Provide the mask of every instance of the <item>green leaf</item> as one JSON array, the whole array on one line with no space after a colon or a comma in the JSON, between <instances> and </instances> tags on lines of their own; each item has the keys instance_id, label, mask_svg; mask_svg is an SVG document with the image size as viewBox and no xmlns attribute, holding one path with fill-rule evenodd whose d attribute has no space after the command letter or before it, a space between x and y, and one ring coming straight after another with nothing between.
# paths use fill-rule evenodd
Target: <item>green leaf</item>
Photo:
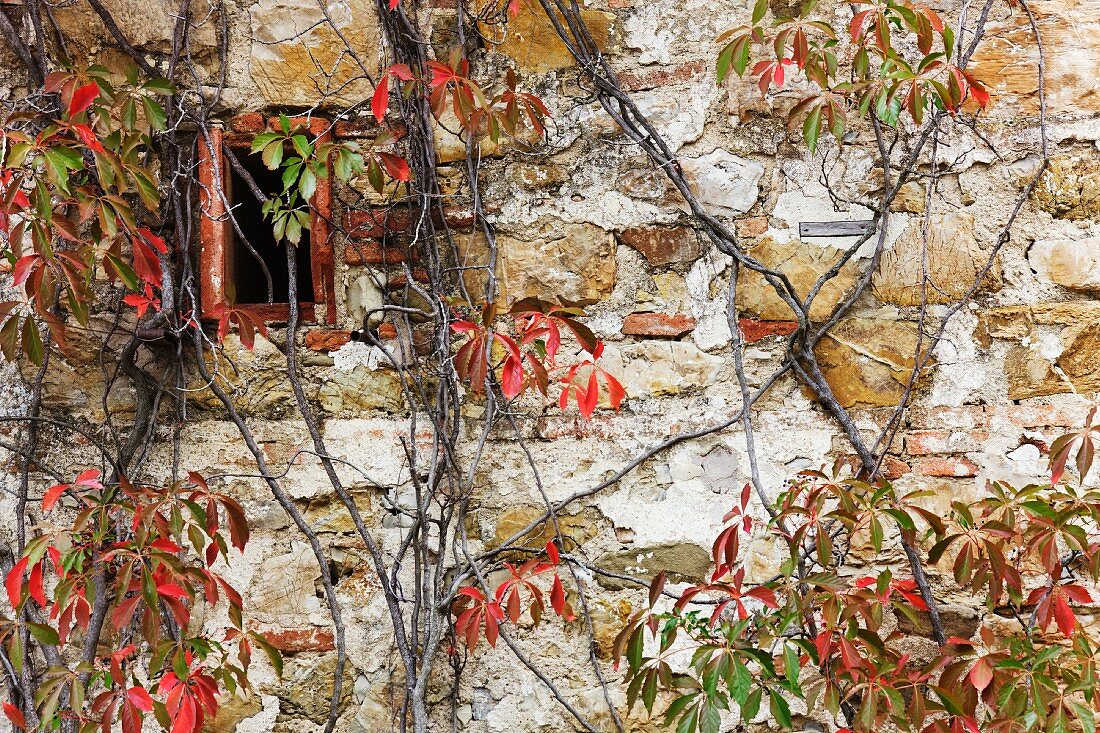
<instances>
[{"instance_id":1,"label":"green leaf","mask_svg":"<svg viewBox=\"0 0 1100 733\"><path fill-rule=\"evenodd\" d=\"M149 122L152 129L156 131L164 130L166 126L167 116L164 109L161 104L151 97L142 97L142 104L146 118Z\"/></svg>"},{"instance_id":2,"label":"green leaf","mask_svg":"<svg viewBox=\"0 0 1100 733\"><path fill-rule=\"evenodd\" d=\"M785 677L792 687L796 689L801 669L800 664L800 655L798 649L790 645L785 645L784 650L784 655Z\"/></svg>"},{"instance_id":3,"label":"green leaf","mask_svg":"<svg viewBox=\"0 0 1100 733\"><path fill-rule=\"evenodd\" d=\"M253 154L262 150L273 141L282 138L277 133L271 132L263 132L254 137L251 144L250 151Z\"/></svg>"},{"instance_id":4,"label":"green leaf","mask_svg":"<svg viewBox=\"0 0 1100 733\"><path fill-rule=\"evenodd\" d=\"M22 639L22 634L16 630L12 635L9 645L9 658L13 667L17 673L21 673L23 669L24 655L24 647Z\"/></svg>"},{"instance_id":5,"label":"green leaf","mask_svg":"<svg viewBox=\"0 0 1100 733\"><path fill-rule=\"evenodd\" d=\"M679 697L671 703L666 710L663 724L667 728L684 710L684 709L694 701L698 693L689 693Z\"/></svg>"},{"instance_id":6,"label":"green leaf","mask_svg":"<svg viewBox=\"0 0 1100 733\"><path fill-rule=\"evenodd\" d=\"M174 93L174 86L168 79L161 77L156 77L145 82L142 86L145 90L164 95L168 95Z\"/></svg>"},{"instance_id":7,"label":"green leaf","mask_svg":"<svg viewBox=\"0 0 1100 733\"><path fill-rule=\"evenodd\" d=\"M811 154L815 153L816 147L820 132L820 122L822 109L820 105L814 107L807 115L803 123L803 135Z\"/></svg>"},{"instance_id":8,"label":"green leaf","mask_svg":"<svg viewBox=\"0 0 1100 733\"><path fill-rule=\"evenodd\" d=\"M758 687L751 692L744 704L740 704L742 722L745 723L749 722L755 718L759 711L762 699L763 689Z\"/></svg>"},{"instance_id":9,"label":"green leaf","mask_svg":"<svg viewBox=\"0 0 1100 733\"><path fill-rule=\"evenodd\" d=\"M287 240L296 245L301 241L302 227L297 216L292 215L287 217L284 235Z\"/></svg>"},{"instance_id":10,"label":"green leaf","mask_svg":"<svg viewBox=\"0 0 1100 733\"><path fill-rule=\"evenodd\" d=\"M789 705L778 691L769 689L770 703L770 711L774 719L785 729L790 729L792 726L792 719Z\"/></svg>"},{"instance_id":11,"label":"green leaf","mask_svg":"<svg viewBox=\"0 0 1100 733\"><path fill-rule=\"evenodd\" d=\"M51 646L57 646L59 643L59 636L57 631L47 625L29 622L26 625L29 632L39 643Z\"/></svg>"},{"instance_id":12,"label":"green leaf","mask_svg":"<svg viewBox=\"0 0 1100 733\"><path fill-rule=\"evenodd\" d=\"M265 166L270 170L276 170L282 161L284 152L282 142L277 140L269 144L263 149L262 160Z\"/></svg>"},{"instance_id":13,"label":"green leaf","mask_svg":"<svg viewBox=\"0 0 1100 733\"><path fill-rule=\"evenodd\" d=\"M43 358L43 343L36 323L33 318L28 317L24 320L23 324L21 341L23 350L31 362L36 365L41 365Z\"/></svg>"},{"instance_id":14,"label":"green leaf","mask_svg":"<svg viewBox=\"0 0 1100 733\"><path fill-rule=\"evenodd\" d=\"M721 720L718 708L709 702L703 705L702 716L700 723L700 729L702 733L719 733Z\"/></svg>"},{"instance_id":15,"label":"green leaf","mask_svg":"<svg viewBox=\"0 0 1100 733\"><path fill-rule=\"evenodd\" d=\"M681 719L676 729L676 733L694 733L699 711L699 706L694 706L688 710Z\"/></svg>"},{"instance_id":16,"label":"green leaf","mask_svg":"<svg viewBox=\"0 0 1100 733\"><path fill-rule=\"evenodd\" d=\"M733 671L729 684L729 690L731 698L735 700L739 706L743 706L748 698L752 684L752 676L746 665L743 664L739 659L735 659Z\"/></svg>"},{"instance_id":17,"label":"green leaf","mask_svg":"<svg viewBox=\"0 0 1100 733\"><path fill-rule=\"evenodd\" d=\"M305 135L298 134L293 136L291 139L292 144L297 153L304 159L309 158L313 151L313 146L308 140Z\"/></svg>"},{"instance_id":18,"label":"green leaf","mask_svg":"<svg viewBox=\"0 0 1100 733\"><path fill-rule=\"evenodd\" d=\"M768 7L768 0L757 0L754 6L752 16L752 23L755 27L764 17Z\"/></svg>"},{"instance_id":19,"label":"green leaf","mask_svg":"<svg viewBox=\"0 0 1100 733\"><path fill-rule=\"evenodd\" d=\"M302 171L298 186L301 196L305 201L309 201L313 196L316 190L317 183L317 179L313 171L310 167L306 166Z\"/></svg>"}]
</instances>

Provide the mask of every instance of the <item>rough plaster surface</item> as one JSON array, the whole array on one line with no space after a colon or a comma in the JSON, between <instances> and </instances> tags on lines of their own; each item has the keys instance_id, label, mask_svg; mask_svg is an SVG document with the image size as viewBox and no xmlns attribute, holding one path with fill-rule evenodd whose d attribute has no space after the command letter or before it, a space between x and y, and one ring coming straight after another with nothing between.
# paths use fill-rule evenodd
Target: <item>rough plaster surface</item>
<instances>
[{"instance_id":1,"label":"rough plaster surface","mask_svg":"<svg viewBox=\"0 0 1100 733\"><path fill-rule=\"evenodd\" d=\"M483 194L501 238L505 285L516 293L549 295L556 289L589 303L589 324L607 343L607 361L631 395L620 414L600 410L591 423L533 404L520 420L535 443L548 496L556 500L590 487L660 440L728 418L741 401L732 365L727 314L729 260L704 242L698 258L655 266L615 237L633 227L691 226L676 193L596 106L582 100L570 72L524 47L519 70L566 121L543 150L494 149L484 163ZM980 497L986 479L1032 481L1043 472L1042 445L1061 429L1081 423L1100 386L1100 338L1087 327L1100 321L1099 121L1094 81L1100 34L1088 32L1099 13L1096 0L1057 0L1037 9L1048 28L1054 165L996 258L997 279L951 319L899 433L893 456L907 468L899 485L934 487L940 510L954 498ZM770 253L807 285L851 240L798 241L798 222L869 219L868 198L878 186L870 137L859 130L842 149L828 142L815 159L787 140L785 121L769 110L788 108L796 94L782 93L763 101L749 84L713 85L714 36L748 18L746 6L620 1L592 6L607 25L608 52L616 67L641 79L637 101L675 150L699 198L739 232L752 251ZM891 216L875 290L856 303L840 349L846 361L828 374L840 393L854 395L856 423L871 436L897 395L893 371L908 356L891 334L915 334L913 237L930 203L936 227L964 219L965 247L954 228L935 245L951 250L952 268L931 278L977 272L992 252L1005 214L1038 164L1035 96L1030 67L1018 14L1002 23L1005 33L975 59L999 98L981 128L1003 153L999 158L974 136L958 133L939 144L936 161L953 167L935 191L909 190ZM665 452L582 506L573 521L588 558L612 558L649 573L653 562L702 554L749 471L742 431L736 428ZM323 429L331 454L356 466L338 468L387 553L396 548L412 491L400 441L409 435L398 384L386 362L402 353L396 339L380 349L353 342L306 359L306 380L324 419ZM347 614L351 671L339 733L390 730L394 665L382 599L318 461L301 454L288 469L286 486L347 573L337 588ZM331 37L311 26L321 15L313 0L263 0L225 5L231 36L224 114L301 108L315 100ZM255 524L256 540L227 573L245 592L251 621L273 628L326 627L311 556L260 482L242 477L229 483ZM536 680L499 649L472 657L457 693L460 731L569 731L575 725ZM755 412L760 469L769 493L777 494L792 472L829 465L846 446L837 428L793 381L782 379ZM255 699L230 706L213 726L219 732L315 731L317 702L332 674L333 654L322 650L290 654L292 671L283 682L261 669ZM231 346L236 369L223 372L273 465L286 466L309 439L301 425L289 419L293 398L279 382L280 333L250 354ZM541 503L517 444L493 441L477 474L479 492L473 551L486 547L518 509ZM580 627L552 623L516 631L579 709L607 723ZM181 434L184 465L207 473L254 473L240 438L198 391L194 419ZM94 363L57 359L61 377L47 389L47 405L89 425L100 421L101 388ZM767 377L782 352L782 303L759 295L738 304L744 315L766 324L744 355L751 387ZM337 262L339 329L360 328L366 311L379 305L387 274ZM371 68L381 61L371 3L332 2L325 6ZM582 574L593 608L598 644L606 644L644 593L609 589ZM677 341L621 334L624 317L636 312L691 315L695 329ZM911 449L920 437L936 457L972 461L975 475L924 476ZM777 549L758 535L750 544L752 577L768 577L778 561ZM18 414L29 395L17 386L0 393L0 413ZM869 268L867 244L838 280L851 284ZM159 49L167 41L162 28L141 22L142 45ZM358 80L341 88L342 103L360 102L370 93ZM73 445L64 459L75 466L95 460L88 447ZM168 445L155 445L151 470L171 465ZM830 184L853 203L833 201L821 181L824 154ZM618 674L605 665L620 712L625 712ZM214 80L207 35L199 72ZM19 81L0 76L0 94L17 91ZM652 731L656 724L632 717L629 730ZM334 83L354 75L343 57ZM460 167L444 167L444 181L461 180ZM122 410L128 403L124 388L109 397ZM822 292L828 307L844 295ZM424 425L412 440L431 442ZM938 319L950 305L930 309Z\"/></svg>"}]
</instances>

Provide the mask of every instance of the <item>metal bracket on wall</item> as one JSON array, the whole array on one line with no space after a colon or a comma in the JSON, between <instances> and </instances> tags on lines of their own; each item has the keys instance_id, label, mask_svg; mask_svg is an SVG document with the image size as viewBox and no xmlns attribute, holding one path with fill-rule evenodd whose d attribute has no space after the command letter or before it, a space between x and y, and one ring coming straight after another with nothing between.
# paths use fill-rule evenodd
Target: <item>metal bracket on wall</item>
<instances>
[{"instance_id":1,"label":"metal bracket on wall","mask_svg":"<svg viewBox=\"0 0 1100 733\"><path fill-rule=\"evenodd\" d=\"M874 225L874 220L861 220L855 221L809 222L799 222L799 234L801 238L812 237L837 237L862 236L870 232Z\"/></svg>"}]
</instances>

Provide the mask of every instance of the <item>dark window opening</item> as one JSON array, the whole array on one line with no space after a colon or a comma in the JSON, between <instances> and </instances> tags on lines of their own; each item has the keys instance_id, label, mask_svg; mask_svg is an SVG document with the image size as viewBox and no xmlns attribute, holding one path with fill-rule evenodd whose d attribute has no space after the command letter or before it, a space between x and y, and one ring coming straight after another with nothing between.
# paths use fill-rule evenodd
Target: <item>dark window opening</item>
<instances>
[{"instance_id":1,"label":"dark window opening","mask_svg":"<svg viewBox=\"0 0 1100 733\"><path fill-rule=\"evenodd\" d=\"M263 217L262 206L233 166L226 166L232 182L228 188L232 195L233 212L240 229L267 267L272 279L272 303L287 303L289 291L288 265L282 243L275 240L271 221ZM229 259L236 304L269 303L266 280L255 256L233 230L233 244ZM258 155L248 155L246 149L235 149L239 160L261 189L270 196L278 195L282 191L281 170L269 171ZM311 259L310 232L305 230L297 247L297 301L308 303L315 302Z\"/></svg>"}]
</instances>

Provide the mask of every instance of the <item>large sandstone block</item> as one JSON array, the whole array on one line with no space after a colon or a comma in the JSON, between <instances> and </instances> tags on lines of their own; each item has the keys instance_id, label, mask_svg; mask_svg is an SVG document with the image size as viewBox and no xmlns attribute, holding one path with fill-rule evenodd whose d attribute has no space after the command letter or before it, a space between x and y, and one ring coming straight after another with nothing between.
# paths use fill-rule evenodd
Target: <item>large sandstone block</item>
<instances>
[{"instance_id":1,"label":"large sandstone block","mask_svg":"<svg viewBox=\"0 0 1100 733\"><path fill-rule=\"evenodd\" d=\"M1100 218L1100 161L1095 154L1079 155L1067 154L1053 157L1035 189L1033 196L1035 201L1040 208L1058 218L1073 220L1094 220Z\"/></svg>"},{"instance_id":2,"label":"large sandstone block","mask_svg":"<svg viewBox=\"0 0 1100 733\"><path fill-rule=\"evenodd\" d=\"M873 294L881 301L901 306L919 305L923 298L930 304L951 303L967 293L988 262L988 254L979 247L975 237L973 216L966 212L941 213L929 216L927 248L922 233L923 219L910 223L893 248L882 255L880 266L873 279ZM983 287L988 289L1000 285L999 268L996 262L983 281ZM926 278L927 282L923 295L921 284Z\"/></svg>"},{"instance_id":3,"label":"large sandstone block","mask_svg":"<svg viewBox=\"0 0 1100 733\"><path fill-rule=\"evenodd\" d=\"M1080 115L1100 111L1100 88L1094 83L1100 67L1100 0L1050 0L1030 6L1041 31L1045 55L1045 89L1048 115ZM971 69L989 88L994 101L993 114L1007 118L1017 115L1037 115L1039 106L1037 72L1040 53L1024 8L1017 7L1007 20L988 22L985 37L971 61Z\"/></svg>"},{"instance_id":4,"label":"large sandstone block","mask_svg":"<svg viewBox=\"0 0 1100 733\"><path fill-rule=\"evenodd\" d=\"M640 397L679 394L687 390L705 387L714 383L724 362L724 358L706 353L689 341L648 341L623 347L621 353L624 364L621 381L629 397Z\"/></svg>"},{"instance_id":5,"label":"large sandstone block","mask_svg":"<svg viewBox=\"0 0 1100 733\"><path fill-rule=\"evenodd\" d=\"M538 0L520 0L518 15L508 21L505 35L496 50L511 56L523 70L535 73L543 73L572 66L575 60L561 40ZM598 47L604 51L608 51L615 18L614 14L602 11L583 9L581 15ZM499 26L488 26L485 32L500 33Z\"/></svg>"},{"instance_id":6,"label":"large sandstone block","mask_svg":"<svg viewBox=\"0 0 1100 733\"><path fill-rule=\"evenodd\" d=\"M984 313L979 320L976 336L980 343L989 346L995 339L1014 340L1008 351L1004 364L1009 399L1016 400L1066 393L1086 394L1100 391L1100 303L1092 301L1075 301L996 308Z\"/></svg>"},{"instance_id":7,"label":"large sandstone block","mask_svg":"<svg viewBox=\"0 0 1100 733\"><path fill-rule=\"evenodd\" d=\"M502 302L511 303L526 297L535 297L554 302L568 301L589 305L611 294L615 282L615 248L613 234L591 224L567 224L557 221L545 221L529 233L522 235L500 235L497 239L500 297Z\"/></svg>"},{"instance_id":8,"label":"large sandstone block","mask_svg":"<svg viewBox=\"0 0 1100 733\"><path fill-rule=\"evenodd\" d=\"M379 71L379 46L381 30L373 3L368 0L350 0L325 5L332 25L327 22L321 5L314 0L260 0L248 9L251 18L252 40L250 67L252 77L264 98L271 105L304 107L354 105L372 96L373 88L355 57L361 61L372 76Z\"/></svg>"},{"instance_id":9,"label":"large sandstone block","mask_svg":"<svg viewBox=\"0 0 1100 733\"><path fill-rule=\"evenodd\" d=\"M1087 291L1100 291L1100 237L1090 237L1079 240L1037 240L1028 252L1028 258L1032 268L1041 276L1061 286L1076 290Z\"/></svg>"},{"instance_id":10,"label":"large sandstone block","mask_svg":"<svg viewBox=\"0 0 1100 733\"><path fill-rule=\"evenodd\" d=\"M718 214L730 216L746 212L754 206L759 195L759 184L765 169L760 163L737 156L724 149L719 149L698 158L686 158L681 161L685 175L692 191L703 205L717 210Z\"/></svg>"},{"instance_id":11,"label":"large sandstone block","mask_svg":"<svg viewBox=\"0 0 1100 733\"><path fill-rule=\"evenodd\" d=\"M152 3L141 0L103 0L103 5L131 44L139 50L166 53L171 51L176 19L184 3L180 0L164 0ZM60 3L52 11L63 33L71 56L76 62L105 61L103 52L116 47L114 38L87 2ZM190 3L191 28L187 31L192 54L199 55L216 49L218 18L207 3Z\"/></svg>"},{"instance_id":12,"label":"large sandstone block","mask_svg":"<svg viewBox=\"0 0 1100 733\"><path fill-rule=\"evenodd\" d=\"M843 253L839 250L796 241L784 245L767 237L748 253L764 265L785 274L791 282L800 299L804 299L820 276L836 264ZM795 319L791 309L761 274L744 268L739 278L737 304L742 316L767 321L790 321ZM825 320L855 284L857 273L854 263L849 261L835 277L823 286L811 305L810 318L816 321Z\"/></svg>"},{"instance_id":13,"label":"large sandstone block","mask_svg":"<svg viewBox=\"0 0 1100 733\"><path fill-rule=\"evenodd\" d=\"M838 401L845 407L892 407L899 403L914 367L917 342L917 331L913 324L883 319L850 318L839 322L815 348L815 355L829 385Z\"/></svg>"}]
</instances>

